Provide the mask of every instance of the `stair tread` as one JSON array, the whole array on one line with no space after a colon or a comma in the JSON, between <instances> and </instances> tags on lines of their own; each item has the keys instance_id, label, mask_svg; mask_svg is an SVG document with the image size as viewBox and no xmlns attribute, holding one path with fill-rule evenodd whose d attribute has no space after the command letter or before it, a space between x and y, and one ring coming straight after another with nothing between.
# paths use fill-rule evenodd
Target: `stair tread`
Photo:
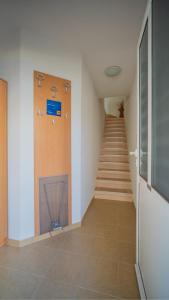
<instances>
[{"instance_id":1,"label":"stair tread","mask_svg":"<svg viewBox=\"0 0 169 300\"><path fill-rule=\"evenodd\" d=\"M103 168L98 168L99 171L119 171L118 169L109 169L111 168L107 169ZM122 170L122 168L120 171L125 172L129 172L129 170L124 170L126 169Z\"/></svg>"},{"instance_id":2,"label":"stair tread","mask_svg":"<svg viewBox=\"0 0 169 300\"><path fill-rule=\"evenodd\" d=\"M132 181L128 178L129 179L125 178L121 179L123 178L111 178L107 177L109 178L103 177L98 177L100 176L96 177L96 180L101 180L110 181L114 181L118 182L116 181L123 182L130 182Z\"/></svg>"},{"instance_id":3,"label":"stair tread","mask_svg":"<svg viewBox=\"0 0 169 300\"><path fill-rule=\"evenodd\" d=\"M95 191L107 192L111 192L125 194L132 194L132 193L131 189L125 188L116 188L102 187L97 187L96 186Z\"/></svg>"},{"instance_id":4,"label":"stair tread","mask_svg":"<svg viewBox=\"0 0 169 300\"><path fill-rule=\"evenodd\" d=\"M128 156L128 153L124 154L110 154L112 155L108 154L101 154L100 157L123 157L124 155L124 157Z\"/></svg>"},{"instance_id":5,"label":"stair tread","mask_svg":"<svg viewBox=\"0 0 169 300\"><path fill-rule=\"evenodd\" d=\"M117 165L115 164L122 165L129 165L129 162L109 162L105 161L107 162L99 162L99 164L115 165L113 164Z\"/></svg>"}]
</instances>

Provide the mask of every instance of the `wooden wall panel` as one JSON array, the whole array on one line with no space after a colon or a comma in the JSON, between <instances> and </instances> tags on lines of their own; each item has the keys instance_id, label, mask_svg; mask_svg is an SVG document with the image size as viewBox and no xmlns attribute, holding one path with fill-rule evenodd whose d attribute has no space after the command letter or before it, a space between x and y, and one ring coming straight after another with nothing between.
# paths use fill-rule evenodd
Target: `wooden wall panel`
<instances>
[{"instance_id":1,"label":"wooden wall panel","mask_svg":"<svg viewBox=\"0 0 169 300\"><path fill-rule=\"evenodd\" d=\"M34 130L35 152L35 233L37 236L40 232L39 211L39 179L45 177L59 176L68 175L68 206L69 224L71 224L71 130L71 85L70 81L36 71L34 73ZM47 100L51 100L60 101L62 104L62 110L61 117L49 116L46 111L47 105Z\"/></svg>"}]
</instances>

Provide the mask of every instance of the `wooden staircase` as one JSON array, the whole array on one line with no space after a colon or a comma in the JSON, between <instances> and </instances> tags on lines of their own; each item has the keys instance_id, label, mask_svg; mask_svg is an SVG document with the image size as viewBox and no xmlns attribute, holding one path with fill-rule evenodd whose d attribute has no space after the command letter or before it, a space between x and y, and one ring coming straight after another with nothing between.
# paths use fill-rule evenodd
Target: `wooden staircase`
<instances>
[{"instance_id":1,"label":"wooden staircase","mask_svg":"<svg viewBox=\"0 0 169 300\"><path fill-rule=\"evenodd\" d=\"M95 194L95 198L100 199L114 200L121 201L133 201L131 182L130 177L129 162L126 136L124 119L120 118L106 117L105 123L105 127L104 136L100 156L96 182Z\"/></svg>"}]
</instances>

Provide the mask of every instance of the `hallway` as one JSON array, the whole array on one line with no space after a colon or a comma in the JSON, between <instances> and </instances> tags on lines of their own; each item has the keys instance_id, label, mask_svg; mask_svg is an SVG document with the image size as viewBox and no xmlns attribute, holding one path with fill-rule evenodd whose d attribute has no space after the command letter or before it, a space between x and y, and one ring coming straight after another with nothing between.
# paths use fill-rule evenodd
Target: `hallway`
<instances>
[{"instance_id":1,"label":"hallway","mask_svg":"<svg viewBox=\"0 0 169 300\"><path fill-rule=\"evenodd\" d=\"M135 209L133 203L94 199L91 204L83 221L81 228L47 239L23 248L14 248L6 246L0 249L0 298L15 299L74 299L111 299L128 298L138 299L139 297L134 268L135 260Z\"/></svg>"}]
</instances>

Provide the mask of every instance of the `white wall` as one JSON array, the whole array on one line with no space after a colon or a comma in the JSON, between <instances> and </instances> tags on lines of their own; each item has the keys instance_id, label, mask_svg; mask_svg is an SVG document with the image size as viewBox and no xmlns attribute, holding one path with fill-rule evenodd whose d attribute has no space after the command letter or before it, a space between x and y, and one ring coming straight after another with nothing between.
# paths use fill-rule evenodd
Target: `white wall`
<instances>
[{"instance_id":1,"label":"white wall","mask_svg":"<svg viewBox=\"0 0 169 300\"><path fill-rule=\"evenodd\" d=\"M128 98L125 102L125 114L126 126L128 145L128 150L132 152L137 148L137 81L135 77L133 84L130 96ZM132 155L133 156L129 156L130 164L130 168L132 184L132 188L133 192L135 206L136 204L136 189L137 179L136 158Z\"/></svg>"},{"instance_id":2,"label":"white wall","mask_svg":"<svg viewBox=\"0 0 169 300\"><path fill-rule=\"evenodd\" d=\"M20 37L19 32L15 31L16 32L4 32L4 37L2 34L0 37L1 41L0 54L0 77L8 81L8 172L9 176L8 185L8 217L9 223L8 230L9 238L17 239L20 234L20 201L21 203L20 194L20 182L19 184L20 176L20 120L20 84L19 80L20 60Z\"/></svg>"},{"instance_id":3,"label":"white wall","mask_svg":"<svg viewBox=\"0 0 169 300\"><path fill-rule=\"evenodd\" d=\"M81 202L82 200L81 212L82 216L83 216L93 196L96 180L96 173L98 166L98 158L100 150L101 141L103 133L104 123L104 100L98 100L93 84L92 80L86 66L84 62L82 64L82 126L81 130L82 142L82 174L81 178L82 182L82 193Z\"/></svg>"},{"instance_id":4,"label":"white wall","mask_svg":"<svg viewBox=\"0 0 169 300\"><path fill-rule=\"evenodd\" d=\"M119 111L120 103L125 101L125 97L121 96L116 96L118 97L108 97L104 98L104 105L106 114L112 115L116 117L119 117L120 112Z\"/></svg>"},{"instance_id":5,"label":"white wall","mask_svg":"<svg viewBox=\"0 0 169 300\"><path fill-rule=\"evenodd\" d=\"M33 71L36 70L70 80L72 84L71 114L72 168L72 223L80 222L83 213L94 191L97 162L100 145L100 137L102 133L103 117L100 110L100 106L94 90L92 81L86 67L82 61L81 54L74 49L66 46L59 41L48 39L48 36L41 36L37 33L29 32L29 30L22 30L22 33L18 32L17 36L13 35L9 36L9 41L3 43L3 50L1 46L0 69L0 76L8 81L9 85L8 117L9 123L9 197L9 238L19 240L28 238L34 235L34 148L33 115Z\"/></svg>"}]
</instances>

